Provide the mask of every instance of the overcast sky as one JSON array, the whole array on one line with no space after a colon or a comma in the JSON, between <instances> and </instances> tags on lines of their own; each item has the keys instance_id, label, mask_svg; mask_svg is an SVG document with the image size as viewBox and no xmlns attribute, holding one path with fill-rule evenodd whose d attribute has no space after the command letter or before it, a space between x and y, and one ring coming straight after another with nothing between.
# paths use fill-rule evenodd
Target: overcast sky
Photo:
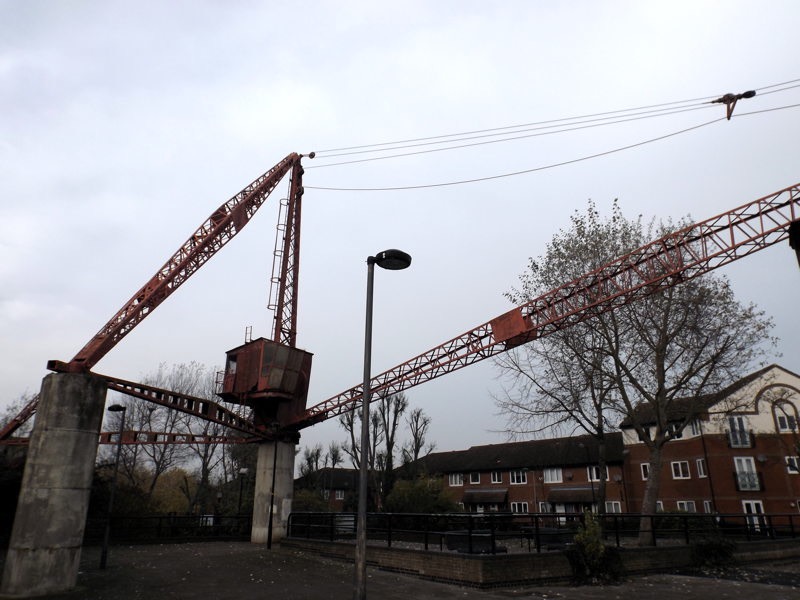
<instances>
[{"instance_id":1,"label":"overcast sky","mask_svg":"<svg viewBox=\"0 0 800 600\"><path fill-rule=\"evenodd\" d=\"M517 1L96 2L0 1L0 407L39 388L48 359L69 360L220 204L287 155L512 126L676 102L699 109L545 136L385 160L324 167L345 157L306 159L297 345L315 354L309 405L318 403L361 381L366 257L386 248L402 248L414 257L410 270L376 272L373 372L389 369L512 308L502 296L572 214L592 199L605 214L616 197L628 217L705 219L798 182L800 107L800 68L797 49L798 1L543 2ZM225 351L242 343L247 325L268 338L272 319L266 308L278 200L287 188L283 183L245 230L97 365L96 372L137 380L163 362L222 365ZM441 451L506 440L492 400L500 384L489 360L407 391L413 407L420 406L433 418L432 437ZM774 317L784 367L800 373L797 309L800 287L797 259L783 243L724 268L740 300L756 303ZM593 159L478 183L385 191L332 191L314 188L406 188L494 176L567 162L684 131L678 135ZM305 430L301 444L323 444L346 437L333 421ZM701 102L754 88L759 95L738 104L732 120L724 121L725 106Z\"/></svg>"}]
</instances>

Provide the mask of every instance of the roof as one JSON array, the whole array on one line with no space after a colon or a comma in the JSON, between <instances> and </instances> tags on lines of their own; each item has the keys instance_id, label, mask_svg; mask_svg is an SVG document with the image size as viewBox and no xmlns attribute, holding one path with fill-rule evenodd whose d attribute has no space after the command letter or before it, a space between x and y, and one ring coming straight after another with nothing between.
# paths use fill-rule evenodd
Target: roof
<instances>
[{"instance_id":1,"label":"roof","mask_svg":"<svg viewBox=\"0 0 800 600\"><path fill-rule=\"evenodd\" d=\"M336 468L325 467L320 469L309 476L300 477L295 480L295 484L299 487L303 487L306 483L319 485L326 489L343 490L353 490L357 488L359 473L356 469ZM314 481L308 481L310 477Z\"/></svg>"},{"instance_id":2,"label":"roof","mask_svg":"<svg viewBox=\"0 0 800 600\"><path fill-rule=\"evenodd\" d=\"M692 412L695 417L707 412L712 407L754 381L762 377L769 371L776 368L795 375L777 364L772 364L748 375L738 380L732 384L715 392L694 397L677 398L668 402L666 408L667 422L682 421ZM633 427L634 421L642 425L653 425L656 421L653 404L646 402L642 402L634 408L634 414L626 417L620 424L620 428Z\"/></svg>"},{"instance_id":3,"label":"roof","mask_svg":"<svg viewBox=\"0 0 800 600\"><path fill-rule=\"evenodd\" d=\"M583 465L598 463L598 442L595 437L588 435L478 446L474 446L466 450L430 454L418 461L419 468L431 474L443 473L468 472ZM622 435L619 431L606 434L606 462L611 463L623 463L623 448Z\"/></svg>"}]
</instances>

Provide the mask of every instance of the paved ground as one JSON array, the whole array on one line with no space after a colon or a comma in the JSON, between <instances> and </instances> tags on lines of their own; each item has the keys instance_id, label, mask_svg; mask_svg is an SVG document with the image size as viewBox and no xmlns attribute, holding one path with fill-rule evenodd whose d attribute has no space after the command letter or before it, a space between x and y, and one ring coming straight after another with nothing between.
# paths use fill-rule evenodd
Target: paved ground
<instances>
[{"instance_id":1,"label":"paved ground","mask_svg":"<svg viewBox=\"0 0 800 600\"><path fill-rule=\"evenodd\" d=\"M52 600L148 600L159 599L247 600L251 598L278 598L284 600L335 600L352 598L353 565L290 549L275 548L270 552L264 547L242 542L214 542L210 543L111 547L108 567L105 571L98 570L99 548L84 549L77 589L69 593L46 597ZM373 599L390 600L412 600L420 598L484 600L492 599L527 598L577 600L645 598L649 600L728 599L757 598L761 600L797 600L800 596L800 563L734 570L722 576L653 575L633 578L619 585L603 587L537 586L484 590L426 581L415 577L372 569L368 571L368 596Z\"/></svg>"}]
</instances>

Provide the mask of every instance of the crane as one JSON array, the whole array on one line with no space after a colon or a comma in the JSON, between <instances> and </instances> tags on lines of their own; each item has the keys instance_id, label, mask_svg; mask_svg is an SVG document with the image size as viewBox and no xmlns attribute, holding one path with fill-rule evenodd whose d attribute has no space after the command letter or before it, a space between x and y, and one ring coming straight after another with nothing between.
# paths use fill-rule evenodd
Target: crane
<instances>
[{"instance_id":1,"label":"crane","mask_svg":"<svg viewBox=\"0 0 800 600\"><path fill-rule=\"evenodd\" d=\"M393 394L439 377L623 305L704 274L787 239L800 260L800 184L795 184L664 236L552 290L372 378L369 388L376 393ZM282 296L287 299L280 315L277 311L273 340L257 339L229 352L220 397L257 406L258 399L279 398L248 423L216 403L105 376L111 388L223 424L245 435L260 436L295 432L358 407L364 391L361 383L309 408L304 408L311 356L294 348L296 321L296 290L299 259L299 200L303 193L298 174L292 183L297 205L292 230L293 239L286 241L282 282L291 289ZM114 345L106 338L114 336L114 344L168 295L167 290L158 292L154 285L164 268L141 291L154 289L155 305L141 308L144 314L122 318L145 301L137 302L138 294L68 364L51 361L49 368L68 371L92 365ZM272 390L257 376L263 366L284 369L290 360L275 361L275 355L284 352L305 363L294 375L304 380L298 385ZM271 170L272 180L291 166L298 167L300 155L292 154ZM240 361L250 363L243 378L238 367ZM174 256L164 267L177 263Z\"/></svg>"}]
</instances>

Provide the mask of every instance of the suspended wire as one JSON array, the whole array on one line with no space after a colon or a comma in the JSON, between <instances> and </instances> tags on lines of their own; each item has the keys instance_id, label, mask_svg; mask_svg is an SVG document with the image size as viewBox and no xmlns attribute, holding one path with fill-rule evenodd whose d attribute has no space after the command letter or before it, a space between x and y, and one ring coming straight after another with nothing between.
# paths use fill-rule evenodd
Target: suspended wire
<instances>
[{"instance_id":1,"label":"suspended wire","mask_svg":"<svg viewBox=\"0 0 800 600\"><path fill-rule=\"evenodd\" d=\"M347 188L312 186L305 185L305 189L311 189L331 191L394 191L442 187L487 181L530 173L554 168L584 161L616 153L672 137L725 120L725 116L685 129L625 146L581 157L560 162L518 171L483 177L439 183L405 186L400 186L373 188Z\"/></svg>"},{"instance_id":2,"label":"suspended wire","mask_svg":"<svg viewBox=\"0 0 800 600\"><path fill-rule=\"evenodd\" d=\"M340 154L319 155L330 153L348 153L355 150L373 149L377 152L388 146L398 146L402 144L412 144L420 142L430 142L434 140L446 140L450 138L459 138L472 135L506 131L536 126L551 125L573 121L582 121L586 119L613 118L609 116L630 113L644 114L637 111L651 111L655 113L670 110L664 107L673 107L680 105L713 104L715 96L711 96L663 103L578 116L526 123L457 133L423 137L387 142L335 148L316 151L318 158L332 158ZM763 95L794 89L797 85L767 92L763 91L799 83L800 79L796 79L755 89Z\"/></svg>"},{"instance_id":3,"label":"suspended wire","mask_svg":"<svg viewBox=\"0 0 800 600\"><path fill-rule=\"evenodd\" d=\"M657 109L664 107L697 102L711 102L707 97L688 100L676 101L627 109L617 110L565 118L561 118L485 129L475 130L451 134L446 134L388 142L368 144L316 151L317 155L332 152L342 152L370 148L374 148L449 138L507 130L543 125L553 124L606 116L644 110ZM327 156L322 158L328 158L332 156Z\"/></svg>"},{"instance_id":4,"label":"suspended wire","mask_svg":"<svg viewBox=\"0 0 800 600\"><path fill-rule=\"evenodd\" d=\"M443 187L482 182L537 172L581 162L617 153L663 140L696 130L723 121L727 121L727 117L721 117L694 126L624 146L568 160L532 168L506 173L476 178L437 183L403 186L364 188L355 188L310 186L306 185L305 189L311 189L329 191L346 191L350 192L367 191L373 192L384 191L396 191ZM740 113L735 116L741 117L754 115L800 107L800 103L785 106Z\"/></svg>"},{"instance_id":5,"label":"suspended wire","mask_svg":"<svg viewBox=\"0 0 800 600\"><path fill-rule=\"evenodd\" d=\"M349 160L319 165L310 165L305 169L321 168L390 159L436 152L440 152L477 146L499 143L574 131L652 118L656 116L663 116L704 109L712 108L709 104L694 107L681 109L655 115L633 116L602 123L592 123L584 125L575 122L573 126L563 126L559 129L551 131L538 131L544 128L536 128L529 130L521 130L514 133L523 133L527 131L537 131L537 133L531 133L527 135L516 135L493 140L486 140L478 142L440 147L436 148L383 156ZM428 145L428 143L408 146L392 148L391 150ZM471 139L479 139L487 136L478 136L471 138L461 138L465 141Z\"/></svg>"},{"instance_id":6,"label":"suspended wire","mask_svg":"<svg viewBox=\"0 0 800 600\"><path fill-rule=\"evenodd\" d=\"M550 129L556 130L536 135L545 135L581 129L590 127L572 127L573 125L594 124L589 126L602 126L646 118L676 114L682 112L711 108L710 104L704 103L691 107L671 110L666 113L664 108L659 111L651 111L627 114L626 118L608 117L575 121L564 125L546 125L524 129L518 129L512 132L490 133L456 138L448 141L431 141L395 146L388 148L372 150L359 150L334 154L322 157L324 159L337 157L380 152L385 152L409 148L436 145L447 143L501 136L508 136L513 134ZM309 168L321 168L362 161L349 161L310 166ZM526 136L507 137L487 143L494 143L536 136ZM455 146L446 146L439 150L443 150L467 147L474 144L467 144ZM409 154L402 154L368 159L366 160L377 160L399 156L405 156Z\"/></svg>"}]
</instances>

